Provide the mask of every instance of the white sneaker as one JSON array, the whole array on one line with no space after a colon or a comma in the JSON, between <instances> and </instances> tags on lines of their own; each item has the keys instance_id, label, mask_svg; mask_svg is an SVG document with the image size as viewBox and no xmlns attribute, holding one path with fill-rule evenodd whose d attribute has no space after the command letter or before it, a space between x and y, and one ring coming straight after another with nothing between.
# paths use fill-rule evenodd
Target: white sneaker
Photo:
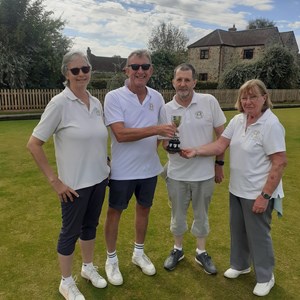
<instances>
[{"instance_id":1,"label":"white sneaker","mask_svg":"<svg viewBox=\"0 0 300 300\"><path fill-rule=\"evenodd\" d=\"M268 295L273 286L274 286L275 282L274 274L272 274L272 277L270 281L265 283L257 283L253 291L253 295L254 294L258 296L264 296Z\"/></svg>"},{"instance_id":2,"label":"white sneaker","mask_svg":"<svg viewBox=\"0 0 300 300\"><path fill-rule=\"evenodd\" d=\"M238 277L243 274L247 274L250 273L251 269L250 266L249 268L242 270L237 270L230 268L229 269L225 271L224 276L228 278L233 279Z\"/></svg>"},{"instance_id":3,"label":"white sneaker","mask_svg":"<svg viewBox=\"0 0 300 300\"><path fill-rule=\"evenodd\" d=\"M123 278L118 265L118 261L114 263L110 263L107 259L105 266L105 269L108 280L111 284L116 285L122 285L123 283Z\"/></svg>"},{"instance_id":4,"label":"white sneaker","mask_svg":"<svg viewBox=\"0 0 300 300\"><path fill-rule=\"evenodd\" d=\"M81 276L86 279L91 281L92 285L98 288L104 288L107 286L107 282L106 281L98 272L98 267L96 266L84 266L83 264L81 271Z\"/></svg>"},{"instance_id":5,"label":"white sneaker","mask_svg":"<svg viewBox=\"0 0 300 300\"><path fill-rule=\"evenodd\" d=\"M76 277L74 281L73 279L72 282L68 284L64 283L64 282L65 281L61 280L59 288L59 291L63 297L67 300L85 300L85 298L82 294L78 289L76 285Z\"/></svg>"},{"instance_id":6,"label":"white sneaker","mask_svg":"<svg viewBox=\"0 0 300 300\"><path fill-rule=\"evenodd\" d=\"M136 256L133 252L132 261L133 263L141 268L143 273L150 276L155 274L156 272L156 270L150 259L144 254L141 256Z\"/></svg>"}]
</instances>

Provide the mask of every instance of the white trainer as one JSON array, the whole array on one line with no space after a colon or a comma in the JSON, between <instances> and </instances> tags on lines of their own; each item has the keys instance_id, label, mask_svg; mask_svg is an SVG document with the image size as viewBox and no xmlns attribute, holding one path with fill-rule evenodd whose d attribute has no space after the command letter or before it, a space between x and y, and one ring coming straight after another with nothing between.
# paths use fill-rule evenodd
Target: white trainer
<instances>
[{"instance_id":1,"label":"white trainer","mask_svg":"<svg viewBox=\"0 0 300 300\"><path fill-rule=\"evenodd\" d=\"M251 269L250 266L249 268L242 270L237 270L230 268L229 269L225 271L224 276L228 278L233 279L239 277L241 275L250 273Z\"/></svg>"},{"instance_id":2,"label":"white trainer","mask_svg":"<svg viewBox=\"0 0 300 300\"><path fill-rule=\"evenodd\" d=\"M90 265L92 266L84 266L83 264L81 271L81 276L86 279L91 281L92 285L98 288L104 288L107 286L107 282L106 281L98 272L98 267L96 266Z\"/></svg>"},{"instance_id":3,"label":"white trainer","mask_svg":"<svg viewBox=\"0 0 300 300\"><path fill-rule=\"evenodd\" d=\"M270 281L265 283L257 283L253 291L253 295L254 294L258 296L264 296L268 295L270 291L273 287L275 283L274 273L273 275L272 273L272 277Z\"/></svg>"},{"instance_id":4,"label":"white trainer","mask_svg":"<svg viewBox=\"0 0 300 300\"><path fill-rule=\"evenodd\" d=\"M105 266L105 269L108 280L111 284L116 285L122 285L123 283L123 278L118 265L118 261L114 263L110 263L107 259Z\"/></svg>"},{"instance_id":5,"label":"white trainer","mask_svg":"<svg viewBox=\"0 0 300 300\"><path fill-rule=\"evenodd\" d=\"M133 263L141 268L143 273L150 276L155 274L156 272L156 270L153 264L149 258L144 254L142 256L138 256L133 253L132 260Z\"/></svg>"},{"instance_id":6,"label":"white trainer","mask_svg":"<svg viewBox=\"0 0 300 300\"><path fill-rule=\"evenodd\" d=\"M64 282L62 279L60 283L59 290L60 294L67 300L85 300L85 298L79 290L76 285L76 278L75 276L73 281L68 284L64 283Z\"/></svg>"}]
</instances>

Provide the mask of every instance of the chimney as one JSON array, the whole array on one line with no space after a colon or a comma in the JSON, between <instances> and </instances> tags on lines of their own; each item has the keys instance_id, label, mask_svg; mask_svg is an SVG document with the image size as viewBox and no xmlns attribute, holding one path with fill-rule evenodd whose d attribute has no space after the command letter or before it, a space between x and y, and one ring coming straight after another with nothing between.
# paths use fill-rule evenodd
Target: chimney
<instances>
[{"instance_id":1,"label":"chimney","mask_svg":"<svg viewBox=\"0 0 300 300\"><path fill-rule=\"evenodd\" d=\"M235 28L235 24L233 24L233 27L228 29L228 31L237 31L236 26Z\"/></svg>"}]
</instances>

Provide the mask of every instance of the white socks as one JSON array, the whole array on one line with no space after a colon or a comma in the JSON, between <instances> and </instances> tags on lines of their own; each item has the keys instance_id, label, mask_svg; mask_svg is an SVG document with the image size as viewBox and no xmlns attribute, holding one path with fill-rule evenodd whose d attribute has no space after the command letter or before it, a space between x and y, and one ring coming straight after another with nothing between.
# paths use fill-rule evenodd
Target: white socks
<instances>
[{"instance_id":1,"label":"white socks","mask_svg":"<svg viewBox=\"0 0 300 300\"><path fill-rule=\"evenodd\" d=\"M142 256L144 253L144 244L139 244L135 243L134 246L134 254L137 256Z\"/></svg>"}]
</instances>

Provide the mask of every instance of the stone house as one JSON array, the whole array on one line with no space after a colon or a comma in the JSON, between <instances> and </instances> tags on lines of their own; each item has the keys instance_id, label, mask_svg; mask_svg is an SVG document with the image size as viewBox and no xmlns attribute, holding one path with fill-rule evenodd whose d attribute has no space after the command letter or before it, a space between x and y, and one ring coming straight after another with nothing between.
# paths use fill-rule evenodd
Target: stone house
<instances>
[{"instance_id":1,"label":"stone house","mask_svg":"<svg viewBox=\"0 0 300 300\"><path fill-rule=\"evenodd\" d=\"M297 57L299 50L295 36L293 31L285 32L279 32L277 27L273 27L238 31L233 24L233 27L228 29L228 31L217 29L194 43L188 46L188 60L195 68L198 74L198 80L203 82L219 82L220 77L229 64L248 61L252 61L258 58L263 51L269 46L276 45L287 47L295 57Z\"/></svg>"}]
</instances>

